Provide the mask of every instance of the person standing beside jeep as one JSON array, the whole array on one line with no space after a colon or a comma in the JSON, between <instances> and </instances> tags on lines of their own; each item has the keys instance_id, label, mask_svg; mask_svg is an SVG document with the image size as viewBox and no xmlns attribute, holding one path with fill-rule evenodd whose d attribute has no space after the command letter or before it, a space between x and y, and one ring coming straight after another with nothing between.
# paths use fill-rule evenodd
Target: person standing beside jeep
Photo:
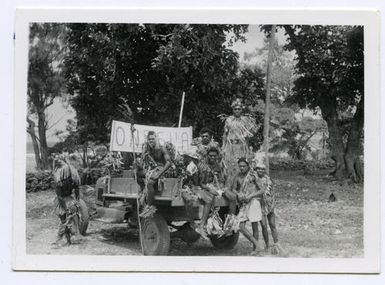
<instances>
[{"instance_id":1,"label":"person standing beside jeep","mask_svg":"<svg viewBox=\"0 0 385 285\"><path fill-rule=\"evenodd\" d=\"M53 174L56 195L55 202L55 212L61 221L59 228L56 241L52 245L61 246L60 242L64 236L66 237L68 245L72 243L71 236L75 236L77 240L81 240L79 228L79 192L80 178L76 169L70 162L76 159L71 157L69 158L65 155L61 155L56 158L55 168Z\"/></svg>"},{"instance_id":2,"label":"person standing beside jeep","mask_svg":"<svg viewBox=\"0 0 385 285\"><path fill-rule=\"evenodd\" d=\"M262 232L266 247L268 249L268 236L266 218L263 214L262 205L263 201L262 201L265 190L259 178L261 178L254 171L250 169L249 163L245 157L243 157L238 160L239 171L234 182L232 190L236 193L240 205L240 209L238 215L240 232L253 244L253 253L257 253L260 251L258 243L259 234L258 233L258 223L261 223ZM252 234L246 227L246 222L250 221L252 228Z\"/></svg>"},{"instance_id":3,"label":"person standing beside jeep","mask_svg":"<svg viewBox=\"0 0 385 285\"><path fill-rule=\"evenodd\" d=\"M271 248L271 254L277 255L281 253L282 249L279 243L278 238L278 233L276 225L276 221L275 206L276 202L275 199L275 195L272 182L270 178L266 172L266 167L264 161L264 156L260 153L256 153L253 162L255 171L257 174L261 186L264 190L263 197L263 205L262 209L264 216L266 216L268 224L270 228L273 239L273 244ZM266 242L268 248L269 246L269 239L267 234L267 240Z\"/></svg>"}]
</instances>

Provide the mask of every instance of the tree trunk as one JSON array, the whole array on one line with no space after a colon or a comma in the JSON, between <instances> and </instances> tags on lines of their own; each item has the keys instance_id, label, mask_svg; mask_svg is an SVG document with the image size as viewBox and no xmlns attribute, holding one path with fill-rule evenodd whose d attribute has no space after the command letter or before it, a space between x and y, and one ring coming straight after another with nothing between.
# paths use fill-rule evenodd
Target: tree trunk
<instances>
[{"instance_id":1,"label":"tree trunk","mask_svg":"<svg viewBox=\"0 0 385 285\"><path fill-rule=\"evenodd\" d=\"M345 156L345 165L348 175L353 181L357 183L363 180L363 172L362 165L360 159L360 155L362 154L361 139L364 123L364 99L362 98L358 105L352 121L348 138Z\"/></svg>"},{"instance_id":2,"label":"tree trunk","mask_svg":"<svg viewBox=\"0 0 385 285\"><path fill-rule=\"evenodd\" d=\"M335 163L335 170L331 173L338 179L342 179L345 175L345 163L344 156L345 150L344 146L341 132L338 125L338 116L336 107L337 103L334 99L331 98L320 107L321 108L324 120L327 122L331 152L331 157Z\"/></svg>"},{"instance_id":3,"label":"tree trunk","mask_svg":"<svg viewBox=\"0 0 385 285\"><path fill-rule=\"evenodd\" d=\"M27 117L28 126L27 131L30 135L32 140L33 148L35 156L35 161L37 169L41 169L42 168L41 164L40 151L37 137L36 136L35 129L35 125L34 121Z\"/></svg>"},{"instance_id":4,"label":"tree trunk","mask_svg":"<svg viewBox=\"0 0 385 285\"><path fill-rule=\"evenodd\" d=\"M41 170L46 170L49 168L48 153L48 149L46 137L46 122L44 110L38 112L38 129L40 144L41 165Z\"/></svg>"},{"instance_id":5,"label":"tree trunk","mask_svg":"<svg viewBox=\"0 0 385 285\"><path fill-rule=\"evenodd\" d=\"M272 25L271 30L269 48L267 65L266 86L265 112L264 117L264 137L263 146L265 153L265 160L266 172L268 176L269 174L269 169L270 171L269 162L269 155L268 157L269 149L269 137L270 115L270 109L271 77L271 73L273 57L273 48L275 39L276 25Z\"/></svg>"},{"instance_id":6,"label":"tree trunk","mask_svg":"<svg viewBox=\"0 0 385 285\"><path fill-rule=\"evenodd\" d=\"M303 152L305 148L311 139L317 132L317 131L318 130L314 131L310 134L306 140L302 142L303 143L299 145L297 150L298 154L298 159L302 159L303 157Z\"/></svg>"}]
</instances>

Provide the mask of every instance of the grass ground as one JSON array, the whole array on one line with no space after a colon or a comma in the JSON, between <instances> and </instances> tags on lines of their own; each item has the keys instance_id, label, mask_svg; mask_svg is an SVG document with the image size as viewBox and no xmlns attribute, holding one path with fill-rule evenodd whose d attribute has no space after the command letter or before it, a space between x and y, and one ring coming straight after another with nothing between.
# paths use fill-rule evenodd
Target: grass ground
<instances>
[{"instance_id":1,"label":"grass ground","mask_svg":"<svg viewBox=\"0 0 385 285\"><path fill-rule=\"evenodd\" d=\"M304 175L302 171L280 171L271 173L277 195L277 201L276 212L280 243L283 248L282 257L363 257L363 186L332 181L326 177L326 172L320 172L315 175ZM141 254L137 230L128 229L125 224L110 224L95 220L90 221L88 233L84 241L79 244L75 244L57 249L52 248L49 244L55 240L58 222L53 212L53 203L54 195L53 191L35 193L28 193L26 209L27 219L27 254L76 254L99 255L136 255ZM252 245L242 236L233 250L218 250L213 248L209 242L202 239L190 246L178 239L172 239L169 255L192 256L215 255L249 255ZM328 203L328 197L333 192L337 198L336 202Z\"/></svg>"}]
</instances>

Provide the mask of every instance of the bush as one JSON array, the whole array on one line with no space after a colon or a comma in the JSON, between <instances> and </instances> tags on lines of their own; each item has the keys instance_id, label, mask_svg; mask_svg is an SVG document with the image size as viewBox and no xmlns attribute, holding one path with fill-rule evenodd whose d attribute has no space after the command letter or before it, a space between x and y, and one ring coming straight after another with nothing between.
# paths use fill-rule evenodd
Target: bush
<instances>
[{"instance_id":1,"label":"bush","mask_svg":"<svg viewBox=\"0 0 385 285\"><path fill-rule=\"evenodd\" d=\"M283 158L271 158L270 161L270 169L275 170L305 170L305 173L312 173L318 170L320 170L329 169L334 167L334 163L333 160L329 159L321 160L298 160Z\"/></svg>"},{"instance_id":2,"label":"bush","mask_svg":"<svg viewBox=\"0 0 385 285\"><path fill-rule=\"evenodd\" d=\"M91 168L86 170L85 168L80 168L78 171L79 175L81 178L81 184L84 185L89 185L96 184L96 181L101 177L109 174L107 170L104 168ZM119 170L111 170L110 173L113 176L120 176L121 172L120 168Z\"/></svg>"},{"instance_id":3,"label":"bush","mask_svg":"<svg viewBox=\"0 0 385 285\"><path fill-rule=\"evenodd\" d=\"M81 179L81 184L84 185L91 185L96 183L97 179L105 175L105 173L103 173L103 170L99 168L94 168L88 169L80 168L78 171L79 175Z\"/></svg>"},{"instance_id":4,"label":"bush","mask_svg":"<svg viewBox=\"0 0 385 285\"><path fill-rule=\"evenodd\" d=\"M45 191L51 189L53 189L54 185L54 181L53 176L51 171L45 171L43 172L32 172L26 174L26 190L28 193L31 192ZM85 173L85 169L81 168L77 170L81 179L81 185L89 185L96 184L97 179L108 174L106 170L102 168L96 168L88 169L87 173ZM117 170L115 171L111 171L111 175L115 176L119 176L121 174L121 170Z\"/></svg>"},{"instance_id":5,"label":"bush","mask_svg":"<svg viewBox=\"0 0 385 285\"><path fill-rule=\"evenodd\" d=\"M320 160L308 161L305 167L304 172L306 174L313 174L318 171L321 170L329 169L334 167L334 161L330 159L331 160Z\"/></svg>"},{"instance_id":6,"label":"bush","mask_svg":"<svg viewBox=\"0 0 385 285\"><path fill-rule=\"evenodd\" d=\"M45 191L53 188L53 184L54 182L52 174L50 171L45 171L43 172L39 172L27 173L26 176L26 191L28 192L32 192Z\"/></svg>"}]
</instances>

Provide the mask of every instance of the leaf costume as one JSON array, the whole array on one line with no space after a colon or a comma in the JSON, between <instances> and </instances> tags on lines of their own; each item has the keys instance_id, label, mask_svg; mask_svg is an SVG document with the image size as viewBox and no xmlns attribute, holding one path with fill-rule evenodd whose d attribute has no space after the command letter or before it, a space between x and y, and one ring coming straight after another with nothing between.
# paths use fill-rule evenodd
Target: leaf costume
<instances>
[{"instance_id":1,"label":"leaf costume","mask_svg":"<svg viewBox=\"0 0 385 285\"><path fill-rule=\"evenodd\" d=\"M55 168L53 175L55 183L57 197L55 199L55 212L60 219L61 223L58 232L58 240L65 236L69 245L71 242L71 236L79 234L78 228L79 226L79 205L77 200L79 197L79 192L80 178L77 171L74 166L73 166L64 159L61 159L59 167ZM73 197L72 193L75 189L75 197Z\"/></svg>"},{"instance_id":2,"label":"leaf costume","mask_svg":"<svg viewBox=\"0 0 385 285\"><path fill-rule=\"evenodd\" d=\"M269 176L265 175L264 177L260 178L261 183L265 190L265 193L263 194L264 208L264 214L266 214L266 215L273 211L275 207L275 194L272 186L272 182Z\"/></svg>"},{"instance_id":3,"label":"leaf costume","mask_svg":"<svg viewBox=\"0 0 385 285\"><path fill-rule=\"evenodd\" d=\"M222 149L223 155L223 159L228 177L232 180L235 176L238 170L237 162L239 158L244 157L249 160L252 156L252 153L249 147L248 140L255 134L257 130L257 126L254 118L246 115L238 117L232 115L224 119L225 120L223 142Z\"/></svg>"}]
</instances>

